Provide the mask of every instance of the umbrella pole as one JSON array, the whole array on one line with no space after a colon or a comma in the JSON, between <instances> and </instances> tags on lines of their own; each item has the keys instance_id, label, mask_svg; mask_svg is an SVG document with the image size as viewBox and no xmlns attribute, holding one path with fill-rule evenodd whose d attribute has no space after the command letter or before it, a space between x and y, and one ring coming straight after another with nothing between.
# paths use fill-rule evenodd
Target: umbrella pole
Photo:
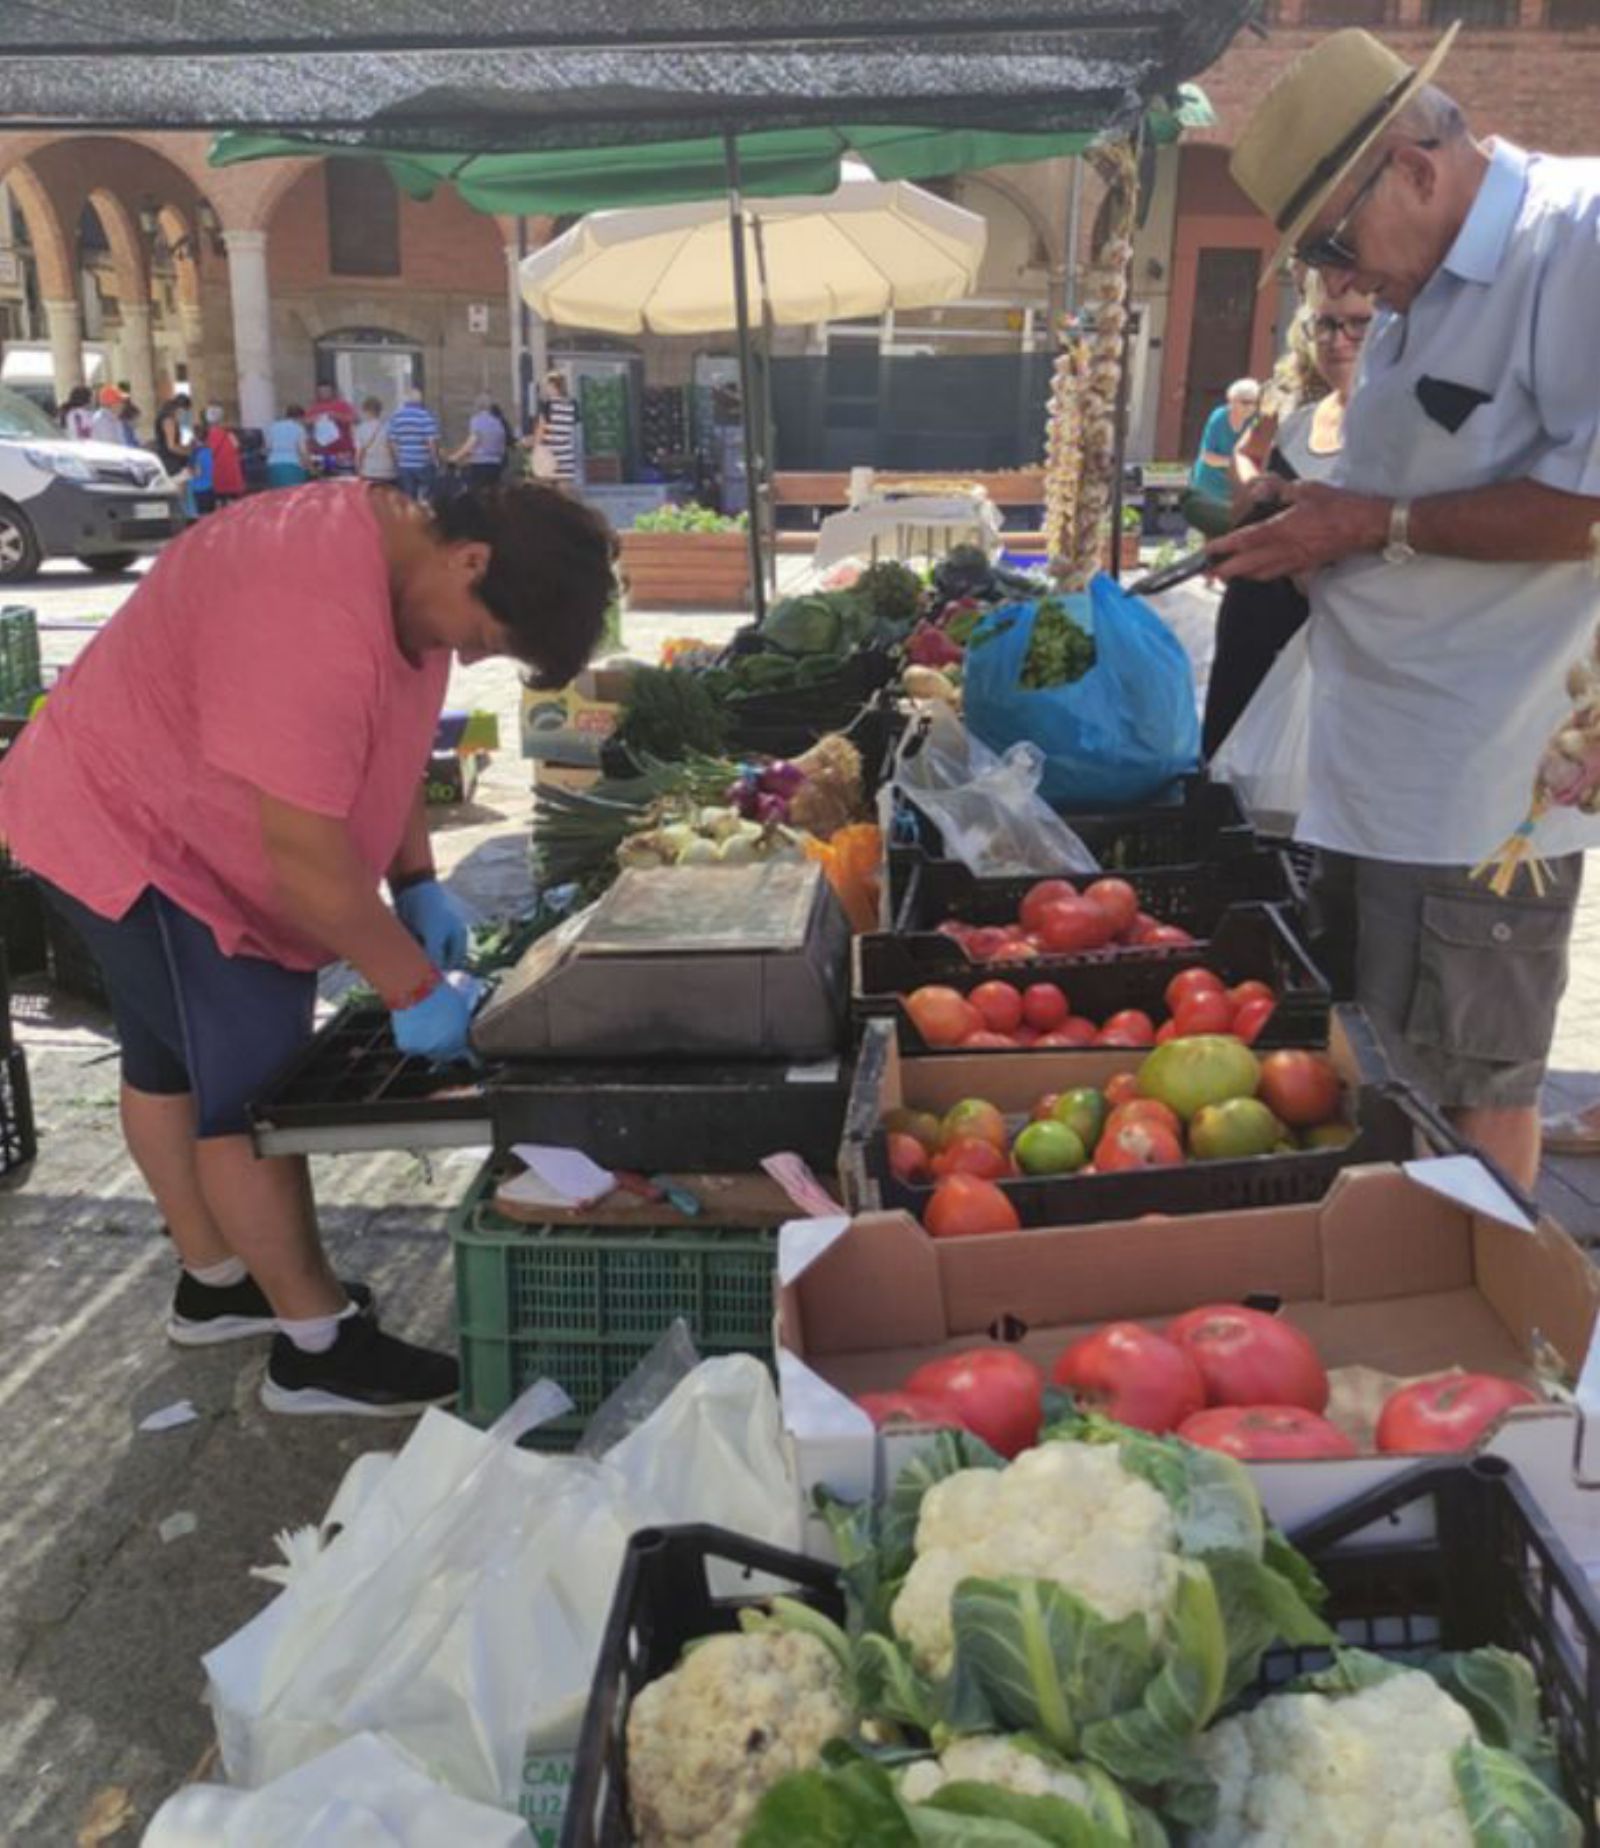
<instances>
[{"instance_id":1,"label":"umbrella pole","mask_svg":"<svg viewBox=\"0 0 1600 1848\"><path fill-rule=\"evenodd\" d=\"M736 135L728 130L724 135L737 332L747 498L747 529L754 617L758 625L765 619L766 599L760 530L760 498L756 442L756 423L740 169Z\"/></svg>"}]
</instances>

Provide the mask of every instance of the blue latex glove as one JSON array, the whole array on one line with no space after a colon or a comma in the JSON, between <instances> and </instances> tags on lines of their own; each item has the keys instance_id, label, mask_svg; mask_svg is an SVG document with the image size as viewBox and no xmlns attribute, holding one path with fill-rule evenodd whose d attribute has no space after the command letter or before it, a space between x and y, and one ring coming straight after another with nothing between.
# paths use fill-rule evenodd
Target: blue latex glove
<instances>
[{"instance_id":1,"label":"blue latex glove","mask_svg":"<svg viewBox=\"0 0 1600 1848\"><path fill-rule=\"evenodd\" d=\"M446 970L463 967L468 952L470 917L463 905L434 878L404 887L394 898L394 908L401 921L439 967Z\"/></svg>"},{"instance_id":2,"label":"blue latex glove","mask_svg":"<svg viewBox=\"0 0 1600 1848\"><path fill-rule=\"evenodd\" d=\"M391 1022L396 1044L403 1053L445 1063L470 1057L469 1032L472 1019L472 1006L469 997L447 982L442 982L420 1002L391 1014Z\"/></svg>"}]
</instances>

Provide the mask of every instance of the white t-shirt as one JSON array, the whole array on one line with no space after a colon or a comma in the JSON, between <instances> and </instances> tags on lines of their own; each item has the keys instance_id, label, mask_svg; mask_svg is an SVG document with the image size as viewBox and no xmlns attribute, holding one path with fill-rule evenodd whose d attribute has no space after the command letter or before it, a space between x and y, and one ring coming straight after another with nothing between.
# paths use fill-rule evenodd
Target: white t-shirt
<instances>
[{"instance_id":1,"label":"white t-shirt","mask_svg":"<svg viewBox=\"0 0 1600 1848\"><path fill-rule=\"evenodd\" d=\"M393 448L389 438L386 418L364 419L356 425L353 433L357 459L357 473L362 479L391 480L396 479L397 469Z\"/></svg>"},{"instance_id":2,"label":"white t-shirt","mask_svg":"<svg viewBox=\"0 0 1600 1848\"><path fill-rule=\"evenodd\" d=\"M1485 563L1424 554L1398 565L1368 553L1341 560L1312 579L1310 651L1315 681L1306 803L1297 832L1308 842L1365 857L1439 865L1475 865L1506 840L1526 815L1539 759L1570 708L1566 670L1590 648L1600 609L1600 585L1587 562ZM1337 486L1384 497L1424 497L1528 478L1572 494L1600 497L1600 368L1595 359L1594 316L1600 297L1600 160L1532 156L1501 141L1455 244L1406 314L1380 313L1368 335L1333 478ZM1600 820L1558 809L1539 825L1534 846L1547 857L1600 844Z\"/></svg>"}]
</instances>

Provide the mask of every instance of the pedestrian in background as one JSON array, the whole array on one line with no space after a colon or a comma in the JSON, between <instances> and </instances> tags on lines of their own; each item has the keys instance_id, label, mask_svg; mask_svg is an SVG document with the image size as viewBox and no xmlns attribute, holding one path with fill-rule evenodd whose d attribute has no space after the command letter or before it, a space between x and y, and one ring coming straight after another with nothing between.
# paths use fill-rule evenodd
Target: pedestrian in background
<instances>
[{"instance_id":1,"label":"pedestrian in background","mask_svg":"<svg viewBox=\"0 0 1600 1848\"><path fill-rule=\"evenodd\" d=\"M356 453L356 472L361 479L394 483L397 473L397 466L382 403L376 396L369 396L362 400L363 420L357 424L354 434Z\"/></svg>"},{"instance_id":2,"label":"pedestrian in background","mask_svg":"<svg viewBox=\"0 0 1600 1848\"><path fill-rule=\"evenodd\" d=\"M94 414L90 389L85 385L78 385L71 390L59 413L59 418L64 434L69 440L90 440Z\"/></svg>"},{"instance_id":3,"label":"pedestrian in background","mask_svg":"<svg viewBox=\"0 0 1600 1848\"><path fill-rule=\"evenodd\" d=\"M423 393L418 386L407 388L406 401L389 419L389 435L397 467L396 483L411 499L426 500L431 497L440 460L439 426L436 418L423 402Z\"/></svg>"},{"instance_id":4,"label":"pedestrian in background","mask_svg":"<svg viewBox=\"0 0 1600 1848\"><path fill-rule=\"evenodd\" d=\"M311 478L311 453L305 425L306 413L302 405L290 402L282 416L270 425L267 434L266 471L268 488L297 486Z\"/></svg>"},{"instance_id":5,"label":"pedestrian in background","mask_svg":"<svg viewBox=\"0 0 1600 1848\"><path fill-rule=\"evenodd\" d=\"M550 370L545 376L532 436L532 472L537 478L552 479L564 485L573 485L577 477L577 405L569 394L567 376L558 370Z\"/></svg>"},{"instance_id":6,"label":"pedestrian in background","mask_svg":"<svg viewBox=\"0 0 1600 1848\"><path fill-rule=\"evenodd\" d=\"M1215 502L1217 524L1200 518L1193 522L1204 531L1224 530L1229 520L1233 483L1232 461L1234 449L1257 415L1261 396L1259 384L1252 378L1238 378L1228 388L1225 403L1212 410L1204 425L1197 456L1191 470L1190 484L1195 500Z\"/></svg>"},{"instance_id":7,"label":"pedestrian in background","mask_svg":"<svg viewBox=\"0 0 1600 1848\"><path fill-rule=\"evenodd\" d=\"M480 394L475 401L474 411L470 419L467 438L448 458L451 464L465 466L468 487L487 488L498 482L504 470L507 449L505 420L495 415L488 394Z\"/></svg>"},{"instance_id":8,"label":"pedestrian in background","mask_svg":"<svg viewBox=\"0 0 1600 1848\"><path fill-rule=\"evenodd\" d=\"M156 419L154 445L155 451L169 475L176 478L187 465L192 445L191 437L185 428L189 412L188 399L175 391L160 407Z\"/></svg>"},{"instance_id":9,"label":"pedestrian in background","mask_svg":"<svg viewBox=\"0 0 1600 1848\"><path fill-rule=\"evenodd\" d=\"M354 407L340 395L336 386L324 381L316 386L310 413L310 444L315 467L326 476L353 474L355 465L354 426L357 420Z\"/></svg>"},{"instance_id":10,"label":"pedestrian in background","mask_svg":"<svg viewBox=\"0 0 1600 1848\"><path fill-rule=\"evenodd\" d=\"M97 395L97 406L91 419L89 434L92 440L118 446L125 445L126 436L121 413L123 394L114 384L101 387Z\"/></svg>"},{"instance_id":11,"label":"pedestrian in background","mask_svg":"<svg viewBox=\"0 0 1600 1848\"><path fill-rule=\"evenodd\" d=\"M206 406L205 415L206 428L205 443L212 460L212 487L215 505L219 509L243 497L247 489L238 442L234 432L226 425L224 407L213 401Z\"/></svg>"}]
</instances>

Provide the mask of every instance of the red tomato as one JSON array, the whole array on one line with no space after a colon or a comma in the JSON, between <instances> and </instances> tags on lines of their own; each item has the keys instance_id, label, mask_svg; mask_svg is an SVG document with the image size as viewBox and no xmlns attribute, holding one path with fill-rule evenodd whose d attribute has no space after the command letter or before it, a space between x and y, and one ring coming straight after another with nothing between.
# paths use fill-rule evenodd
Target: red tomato
<instances>
[{"instance_id":1,"label":"red tomato","mask_svg":"<svg viewBox=\"0 0 1600 1848\"><path fill-rule=\"evenodd\" d=\"M1064 1044L1076 1047L1092 1046L1098 1038L1099 1029L1090 1021L1080 1016L1071 1016L1055 1031Z\"/></svg>"},{"instance_id":2,"label":"red tomato","mask_svg":"<svg viewBox=\"0 0 1600 1848\"><path fill-rule=\"evenodd\" d=\"M940 985L924 985L903 998L908 1013L922 1038L929 1046L948 1047L957 1045L982 1026L981 1016L956 989Z\"/></svg>"},{"instance_id":3,"label":"red tomato","mask_svg":"<svg viewBox=\"0 0 1600 1848\"><path fill-rule=\"evenodd\" d=\"M1247 1045L1254 1045L1275 1011L1276 1005L1275 1000L1255 998L1242 1002L1235 1011L1232 1028L1232 1033Z\"/></svg>"},{"instance_id":4,"label":"red tomato","mask_svg":"<svg viewBox=\"0 0 1600 1848\"><path fill-rule=\"evenodd\" d=\"M905 1132L890 1132L887 1141L890 1170L895 1178L905 1183L919 1183L926 1180L930 1172L928 1151L919 1139Z\"/></svg>"},{"instance_id":5,"label":"red tomato","mask_svg":"<svg viewBox=\"0 0 1600 1848\"><path fill-rule=\"evenodd\" d=\"M1123 940L1131 946L1137 946L1146 942L1150 931L1157 927L1157 921L1146 912L1139 911L1125 933Z\"/></svg>"},{"instance_id":6,"label":"red tomato","mask_svg":"<svg viewBox=\"0 0 1600 1848\"><path fill-rule=\"evenodd\" d=\"M1128 1072L1114 1075L1102 1088L1108 1105L1112 1110L1140 1095L1136 1073Z\"/></svg>"},{"instance_id":7,"label":"red tomato","mask_svg":"<svg viewBox=\"0 0 1600 1848\"><path fill-rule=\"evenodd\" d=\"M1204 1388L1191 1358L1156 1333L1133 1321L1111 1322L1070 1345L1057 1359L1050 1374L1054 1383L1070 1390L1083 1406L1100 1410L1119 1422L1155 1433L1169 1432L1204 1406Z\"/></svg>"},{"instance_id":8,"label":"red tomato","mask_svg":"<svg viewBox=\"0 0 1600 1848\"><path fill-rule=\"evenodd\" d=\"M1262 1058L1258 1095L1281 1121L1293 1127L1310 1127L1328 1122L1337 1115L1343 1088L1336 1069L1324 1055L1306 1051L1275 1051Z\"/></svg>"},{"instance_id":9,"label":"red tomato","mask_svg":"<svg viewBox=\"0 0 1600 1848\"><path fill-rule=\"evenodd\" d=\"M1004 943L990 956L986 959L989 963L1017 963L1035 960L1039 953L1039 946L1028 940L1022 939L1012 939Z\"/></svg>"},{"instance_id":10,"label":"red tomato","mask_svg":"<svg viewBox=\"0 0 1600 1848\"><path fill-rule=\"evenodd\" d=\"M1012 1044L1020 1048L1031 1048L1037 1041L1040 1036L1037 1030L1027 1025L1023 1025L1016 1029L1010 1036Z\"/></svg>"},{"instance_id":11,"label":"red tomato","mask_svg":"<svg viewBox=\"0 0 1600 1848\"><path fill-rule=\"evenodd\" d=\"M982 1017L983 1024L989 1031L1005 1034L1013 1033L1021 1023L1023 1016L1022 996L1016 988L1008 983L996 980L980 983L966 998Z\"/></svg>"},{"instance_id":12,"label":"red tomato","mask_svg":"<svg viewBox=\"0 0 1600 1848\"><path fill-rule=\"evenodd\" d=\"M959 1421L934 1394L917 1394L901 1390L857 1394L856 1402L871 1418L874 1425L880 1428L896 1420L945 1426L958 1425Z\"/></svg>"},{"instance_id":13,"label":"red tomato","mask_svg":"<svg viewBox=\"0 0 1600 1848\"><path fill-rule=\"evenodd\" d=\"M1112 1015L1102 1027L1097 1043L1138 1047L1147 1047L1154 1044L1155 1027L1148 1014L1136 1009L1123 1009Z\"/></svg>"},{"instance_id":14,"label":"red tomato","mask_svg":"<svg viewBox=\"0 0 1600 1848\"><path fill-rule=\"evenodd\" d=\"M963 941L970 935L972 928L966 921L957 919L946 919L936 927L937 933L945 935L959 942Z\"/></svg>"},{"instance_id":15,"label":"red tomato","mask_svg":"<svg viewBox=\"0 0 1600 1848\"><path fill-rule=\"evenodd\" d=\"M924 1226L933 1237L960 1237L1014 1231L1020 1229L1020 1222L1011 1201L993 1182L973 1174L957 1173L940 1178L924 1215Z\"/></svg>"},{"instance_id":16,"label":"red tomato","mask_svg":"<svg viewBox=\"0 0 1600 1848\"><path fill-rule=\"evenodd\" d=\"M947 1111L941 1122L941 1146L948 1146L963 1137L975 1137L1003 1150L1007 1147L1009 1140L1003 1115L993 1104L983 1099L969 1097L961 1100Z\"/></svg>"},{"instance_id":17,"label":"red tomato","mask_svg":"<svg viewBox=\"0 0 1600 1848\"><path fill-rule=\"evenodd\" d=\"M1184 1128L1176 1113L1166 1104L1152 1098L1134 1097L1114 1107L1107 1119L1104 1132L1108 1133L1128 1122L1142 1121L1158 1123L1167 1129L1176 1138L1181 1139Z\"/></svg>"},{"instance_id":18,"label":"red tomato","mask_svg":"<svg viewBox=\"0 0 1600 1848\"><path fill-rule=\"evenodd\" d=\"M1100 907L1112 921L1114 935L1123 937L1133 925L1140 909L1135 888L1123 879L1107 878L1098 880L1086 888L1083 895L1086 900Z\"/></svg>"},{"instance_id":19,"label":"red tomato","mask_svg":"<svg viewBox=\"0 0 1600 1848\"><path fill-rule=\"evenodd\" d=\"M1155 926L1140 941L1148 947L1171 946L1184 947L1193 945L1196 940L1192 934L1181 927L1163 924Z\"/></svg>"},{"instance_id":20,"label":"red tomato","mask_svg":"<svg viewBox=\"0 0 1600 1848\"><path fill-rule=\"evenodd\" d=\"M1176 1022L1168 1020L1158 1028L1155 1037L1156 1045L1165 1045L1177 1036Z\"/></svg>"},{"instance_id":21,"label":"red tomato","mask_svg":"<svg viewBox=\"0 0 1600 1848\"><path fill-rule=\"evenodd\" d=\"M1276 992L1266 983L1258 980L1246 980L1228 990L1228 996L1236 1010L1247 1003L1263 1001L1275 1005L1277 998Z\"/></svg>"},{"instance_id":22,"label":"red tomato","mask_svg":"<svg viewBox=\"0 0 1600 1848\"><path fill-rule=\"evenodd\" d=\"M1083 1042L1059 1030L1040 1035L1034 1043L1036 1049L1059 1050L1076 1050L1081 1048Z\"/></svg>"},{"instance_id":23,"label":"red tomato","mask_svg":"<svg viewBox=\"0 0 1600 1848\"><path fill-rule=\"evenodd\" d=\"M1513 1407L1541 1403L1540 1396L1526 1385L1497 1376L1468 1373L1453 1373L1413 1383L1394 1392L1382 1407L1376 1427L1376 1442L1380 1452L1396 1454L1424 1454L1469 1448L1501 1415Z\"/></svg>"},{"instance_id":24,"label":"red tomato","mask_svg":"<svg viewBox=\"0 0 1600 1848\"><path fill-rule=\"evenodd\" d=\"M998 1345L971 1350L919 1366L903 1383L906 1394L935 1399L968 1430L1010 1459L1036 1442L1042 1417L1043 1381L1039 1369L1012 1348Z\"/></svg>"},{"instance_id":25,"label":"red tomato","mask_svg":"<svg viewBox=\"0 0 1600 1848\"><path fill-rule=\"evenodd\" d=\"M1232 1026L1233 1010L1225 992L1220 990L1204 991L1187 998L1176 1010L1173 1017L1176 1038L1185 1038L1227 1033Z\"/></svg>"},{"instance_id":26,"label":"red tomato","mask_svg":"<svg viewBox=\"0 0 1600 1848\"><path fill-rule=\"evenodd\" d=\"M1049 879L1035 883L1024 896L1019 907L1019 921L1025 932L1038 932L1044 909L1055 903L1078 898L1077 888L1064 879Z\"/></svg>"},{"instance_id":27,"label":"red tomato","mask_svg":"<svg viewBox=\"0 0 1600 1848\"><path fill-rule=\"evenodd\" d=\"M1047 1093L1040 1096L1033 1105L1030 1111L1030 1121L1043 1121L1053 1117L1059 1093Z\"/></svg>"},{"instance_id":28,"label":"red tomato","mask_svg":"<svg viewBox=\"0 0 1600 1848\"><path fill-rule=\"evenodd\" d=\"M961 1050L1003 1049L1008 1050L1013 1049L1015 1043L1009 1034L996 1032L986 1029L979 1029L961 1042Z\"/></svg>"},{"instance_id":29,"label":"red tomato","mask_svg":"<svg viewBox=\"0 0 1600 1848\"><path fill-rule=\"evenodd\" d=\"M1011 941L1006 931L996 926L982 926L969 930L964 940L964 947L968 956L974 961L985 962L996 959Z\"/></svg>"},{"instance_id":30,"label":"red tomato","mask_svg":"<svg viewBox=\"0 0 1600 1848\"><path fill-rule=\"evenodd\" d=\"M1066 954L1090 951L1104 947L1114 934L1107 913L1085 900L1073 899L1046 906L1040 916L1038 930L1047 950L1053 953Z\"/></svg>"},{"instance_id":31,"label":"red tomato","mask_svg":"<svg viewBox=\"0 0 1600 1848\"><path fill-rule=\"evenodd\" d=\"M1119 1172L1132 1168L1175 1165L1185 1160L1181 1140L1160 1122L1142 1119L1123 1122L1115 1129L1107 1128L1094 1152L1095 1165L1100 1172Z\"/></svg>"},{"instance_id":32,"label":"red tomato","mask_svg":"<svg viewBox=\"0 0 1600 1848\"><path fill-rule=\"evenodd\" d=\"M1022 1016L1028 1025L1042 1033L1052 1032L1067 1018L1070 1010L1068 998L1058 984L1046 982L1031 983L1024 991L1022 997Z\"/></svg>"},{"instance_id":33,"label":"red tomato","mask_svg":"<svg viewBox=\"0 0 1600 1848\"><path fill-rule=\"evenodd\" d=\"M1165 1330L1166 1337L1191 1355L1206 1385L1208 1404L1227 1406L1294 1405L1319 1413L1327 1406L1329 1389L1326 1373L1310 1337L1280 1317L1241 1305L1223 1303L1198 1307L1175 1319Z\"/></svg>"},{"instance_id":34,"label":"red tomato","mask_svg":"<svg viewBox=\"0 0 1600 1848\"><path fill-rule=\"evenodd\" d=\"M955 1139L933 1156L928 1165L933 1176L941 1178L954 1173L972 1174L991 1181L1009 1174L1013 1171L1008 1156L992 1142L975 1136L963 1136Z\"/></svg>"},{"instance_id":35,"label":"red tomato","mask_svg":"<svg viewBox=\"0 0 1600 1848\"><path fill-rule=\"evenodd\" d=\"M1241 1407L1223 1406L1196 1412L1179 1424L1177 1436L1199 1446L1214 1449L1244 1460L1263 1461L1312 1458L1350 1458L1358 1454L1356 1446L1346 1434L1322 1416L1297 1405L1258 1405Z\"/></svg>"},{"instance_id":36,"label":"red tomato","mask_svg":"<svg viewBox=\"0 0 1600 1848\"><path fill-rule=\"evenodd\" d=\"M1222 993L1225 986L1220 977L1210 970L1202 967L1184 969L1170 980L1164 992L1164 1000L1169 1013L1175 1015L1185 1003L1203 993Z\"/></svg>"}]
</instances>

